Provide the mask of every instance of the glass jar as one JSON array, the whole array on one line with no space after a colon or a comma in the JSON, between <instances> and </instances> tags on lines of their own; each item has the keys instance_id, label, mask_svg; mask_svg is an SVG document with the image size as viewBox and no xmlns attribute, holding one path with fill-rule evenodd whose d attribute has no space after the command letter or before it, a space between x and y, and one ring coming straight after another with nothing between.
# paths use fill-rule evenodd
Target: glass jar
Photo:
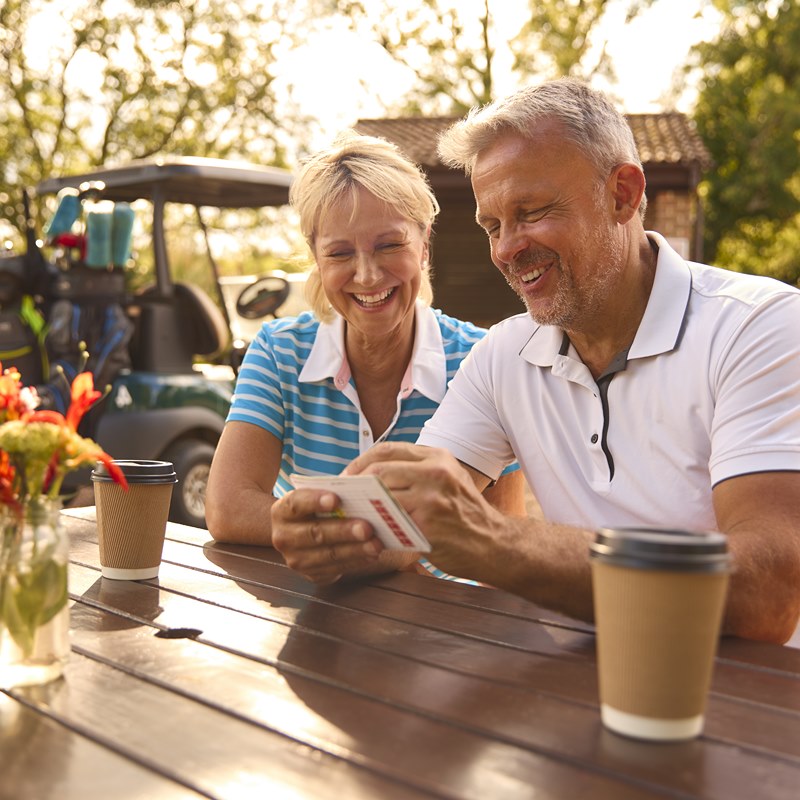
<instances>
[{"instance_id":1,"label":"glass jar","mask_svg":"<svg viewBox=\"0 0 800 800\"><path fill-rule=\"evenodd\" d=\"M61 500L57 498L39 498L26 505L22 514L7 506L0 506L0 689L41 684L59 677L69 657L69 615L67 585L68 557L68 536L61 522Z\"/></svg>"}]
</instances>

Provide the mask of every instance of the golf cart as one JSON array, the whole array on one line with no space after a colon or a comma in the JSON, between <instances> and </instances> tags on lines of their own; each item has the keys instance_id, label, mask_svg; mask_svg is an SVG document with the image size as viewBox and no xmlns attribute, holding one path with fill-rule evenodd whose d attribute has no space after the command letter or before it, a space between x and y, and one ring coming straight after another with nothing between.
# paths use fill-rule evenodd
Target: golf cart
<instances>
[{"instance_id":1,"label":"golf cart","mask_svg":"<svg viewBox=\"0 0 800 800\"><path fill-rule=\"evenodd\" d=\"M97 386L111 385L110 394L86 417L87 430L81 429L115 458L160 459L173 462L179 481L174 490L170 517L173 521L203 527L205 492L210 463L229 408L236 372L248 343L239 334L245 327L241 320L258 321L274 315L290 295L290 284L282 274L243 279L243 286L225 290L213 257L208 250L216 302L201 287L175 281L168 258L164 216L167 203L193 205L208 245L200 208L244 209L286 204L291 175L285 170L213 159L163 158L45 180L35 188L38 198L58 195L60 203L48 226L46 248L53 248L53 256L46 259L29 236L25 264L32 294L47 323L45 340L50 374L43 376L41 392L46 396L57 382L51 367L60 363L68 376L81 368L82 339ZM151 284L131 290L129 224L118 239L116 211L129 213L130 205L143 199L152 211L153 276ZM114 257L93 255L91 234L108 237L109 231L91 229L99 221L89 213L77 221L82 234L73 234L72 219L56 224L64 198L76 196L82 204L109 202L114 204ZM88 471L80 471L77 482L88 486ZM0 355L4 350L0 325Z\"/></svg>"}]
</instances>

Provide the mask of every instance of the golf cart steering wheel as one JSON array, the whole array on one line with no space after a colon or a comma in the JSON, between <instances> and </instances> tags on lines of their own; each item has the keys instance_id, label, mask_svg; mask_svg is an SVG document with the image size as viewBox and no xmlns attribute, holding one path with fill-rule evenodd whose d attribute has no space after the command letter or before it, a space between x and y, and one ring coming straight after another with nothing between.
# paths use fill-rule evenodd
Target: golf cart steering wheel
<instances>
[{"instance_id":1,"label":"golf cart steering wheel","mask_svg":"<svg viewBox=\"0 0 800 800\"><path fill-rule=\"evenodd\" d=\"M243 319L254 320L274 314L277 310L288 298L290 291L290 284L286 279L276 276L266 276L245 287L238 296L236 303L236 311Z\"/></svg>"}]
</instances>

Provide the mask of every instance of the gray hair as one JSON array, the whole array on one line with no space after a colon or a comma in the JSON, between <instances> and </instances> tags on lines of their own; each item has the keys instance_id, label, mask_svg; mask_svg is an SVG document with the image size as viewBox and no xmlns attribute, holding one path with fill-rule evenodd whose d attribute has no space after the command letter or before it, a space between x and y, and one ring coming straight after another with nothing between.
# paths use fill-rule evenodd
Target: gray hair
<instances>
[{"instance_id":1,"label":"gray hair","mask_svg":"<svg viewBox=\"0 0 800 800\"><path fill-rule=\"evenodd\" d=\"M290 190L289 201L299 214L300 228L313 255L317 232L329 209L346 200L353 204L353 216L357 214L358 189L363 188L408 219L416 223L427 241L440 207L424 172L393 144L381 138L361 135L349 129L341 133L330 147L317 153L304 163ZM306 297L317 317L323 321L331 321L333 314L323 289L319 269L315 266L306 283ZM422 270L419 298L428 304L432 302L433 294L428 267Z\"/></svg>"},{"instance_id":2,"label":"gray hair","mask_svg":"<svg viewBox=\"0 0 800 800\"><path fill-rule=\"evenodd\" d=\"M471 174L478 154L492 143L503 132L512 130L526 137L532 137L537 124L545 120L556 120L562 124L566 138L576 146L597 169L600 175L607 176L620 163L632 163L643 169L633 134L623 114L618 111L604 94L573 78L561 78L520 90L503 99L497 100L482 107L473 107L465 118L457 122L442 134L438 141L438 155L446 166L463 169L467 175ZM638 212L643 219L646 208L644 195Z\"/></svg>"}]
</instances>

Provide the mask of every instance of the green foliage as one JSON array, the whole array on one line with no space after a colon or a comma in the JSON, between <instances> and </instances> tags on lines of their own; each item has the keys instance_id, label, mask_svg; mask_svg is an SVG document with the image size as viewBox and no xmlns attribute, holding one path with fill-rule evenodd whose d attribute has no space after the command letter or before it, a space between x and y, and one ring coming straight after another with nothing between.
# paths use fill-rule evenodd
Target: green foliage
<instances>
[{"instance_id":1,"label":"green foliage","mask_svg":"<svg viewBox=\"0 0 800 800\"><path fill-rule=\"evenodd\" d=\"M800 279L800 260L797 256L800 236L800 41L800 6L792 0L781 2L717 2L718 7L725 12L725 23L716 42L699 45L693 66L701 68L704 75L694 116L700 133L716 164L701 188L705 214L706 257L713 262L747 272L766 274L794 284Z\"/></svg>"},{"instance_id":2,"label":"green foliage","mask_svg":"<svg viewBox=\"0 0 800 800\"><path fill-rule=\"evenodd\" d=\"M321 10L347 15L354 30L375 40L393 60L414 74L414 83L397 113L408 115L462 115L475 105L483 105L496 97L495 63L499 54L509 52L513 57L511 68L520 80L526 82L533 76L544 78L572 75L588 79L596 75L613 76L604 44L597 41L598 26L610 10L622 11L627 23L657 0L593 0L577 3L573 0L529 0L529 11L521 21L521 27L509 37L497 29L496 14L504 0L419 0L413 4L404 3L386 4L377 9L376 4L319 0Z\"/></svg>"},{"instance_id":3,"label":"green foliage","mask_svg":"<svg viewBox=\"0 0 800 800\"><path fill-rule=\"evenodd\" d=\"M631 21L643 10L651 6L655 0L630 0L622 5L616 0L589 0L577 3L572 0L529 0L529 17L511 43L514 58L514 69L520 72L550 78L570 76L588 80L596 76L614 79L614 72L604 43L595 42L596 29L608 11L615 6L624 5L624 20L626 24Z\"/></svg>"},{"instance_id":4,"label":"green foliage","mask_svg":"<svg viewBox=\"0 0 800 800\"><path fill-rule=\"evenodd\" d=\"M6 628L16 644L27 658L33 651L36 633L40 627L50 622L67 603L67 566L54 558L51 552L45 551L18 571L11 570L0 577L0 634ZM0 535L8 537L7 531Z\"/></svg>"},{"instance_id":5,"label":"green foliage","mask_svg":"<svg viewBox=\"0 0 800 800\"><path fill-rule=\"evenodd\" d=\"M788 283L800 285L800 213L784 223L774 220L763 219L751 220L747 219L739 221L733 230L725 233L719 241L716 258L717 263L735 271L767 275Z\"/></svg>"},{"instance_id":6,"label":"green foliage","mask_svg":"<svg viewBox=\"0 0 800 800\"><path fill-rule=\"evenodd\" d=\"M274 70L277 49L285 46L287 10L292 0L278 0L269 4L223 0L165 1L106 0L98 3L58 2L51 0L7 0L0 5L0 219L19 232L25 229L21 201L23 187L32 187L45 177L162 154L245 158L256 163L286 165L285 139L291 121L280 117L277 109Z\"/></svg>"},{"instance_id":7,"label":"green foliage","mask_svg":"<svg viewBox=\"0 0 800 800\"><path fill-rule=\"evenodd\" d=\"M493 47L490 40L492 25L489 0L476 0L467 4L451 0L417 0L413 3L396 2L383 4L318 0L317 9L343 21L360 36L375 41L393 61L414 76L414 84L403 102L402 113L409 115L463 114L475 104L484 103L491 99Z\"/></svg>"}]
</instances>

